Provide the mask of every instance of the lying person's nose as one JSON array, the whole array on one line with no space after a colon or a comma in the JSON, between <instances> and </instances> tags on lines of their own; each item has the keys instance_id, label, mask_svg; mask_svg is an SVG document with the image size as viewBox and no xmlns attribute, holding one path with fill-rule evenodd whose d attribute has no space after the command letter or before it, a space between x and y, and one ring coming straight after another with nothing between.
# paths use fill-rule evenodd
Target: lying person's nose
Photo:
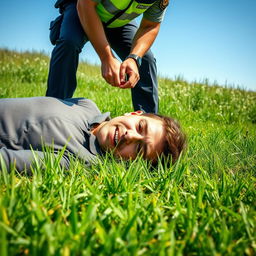
<instances>
[{"instance_id":1,"label":"lying person's nose","mask_svg":"<svg viewBox=\"0 0 256 256\"><path fill-rule=\"evenodd\" d=\"M143 136L137 132L132 130L127 130L125 134L125 138L128 144L129 143L138 141L143 140Z\"/></svg>"}]
</instances>

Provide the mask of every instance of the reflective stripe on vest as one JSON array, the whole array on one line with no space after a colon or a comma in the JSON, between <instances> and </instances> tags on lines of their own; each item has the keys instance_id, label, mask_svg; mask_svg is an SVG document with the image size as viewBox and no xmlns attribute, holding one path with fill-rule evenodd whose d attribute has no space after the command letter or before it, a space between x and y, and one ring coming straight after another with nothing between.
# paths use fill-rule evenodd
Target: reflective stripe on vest
<instances>
[{"instance_id":1,"label":"reflective stripe on vest","mask_svg":"<svg viewBox=\"0 0 256 256\"><path fill-rule=\"evenodd\" d=\"M132 20L137 17L144 12L151 6L153 5L156 0L135 0L131 5L120 17L112 22L108 27L112 28L116 27L120 27L128 23ZM107 22L119 12L127 7L130 2L130 0L122 0L124 1L116 0L105 0L101 1L97 6L97 12L103 22Z\"/></svg>"}]
</instances>

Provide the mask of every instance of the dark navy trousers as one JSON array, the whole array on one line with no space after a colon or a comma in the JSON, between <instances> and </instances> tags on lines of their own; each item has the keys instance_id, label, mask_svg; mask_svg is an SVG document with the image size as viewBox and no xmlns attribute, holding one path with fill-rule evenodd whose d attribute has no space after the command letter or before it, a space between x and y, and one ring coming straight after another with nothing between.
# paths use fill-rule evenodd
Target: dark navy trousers
<instances>
[{"instance_id":1,"label":"dark navy trousers","mask_svg":"<svg viewBox=\"0 0 256 256\"><path fill-rule=\"evenodd\" d=\"M72 97L77 86L76 75L79 59L79 54L88 39L81 25L77 12L75 3L69 3L64 7L63 18L61 25L59 38L52 52L48 80L48 86L46 96L50 96L63 99ZM140 75L140 79L136 86L131 91L134 110L142 110L146 112L157 113L158 111L158 91L157 74L156 61L151 51L149 50L142 59L142 64L139 70ZM137 30L137 24L133 21L123 27L115 28L104 28L107 39L111 47L116 53L122 61L127 57L130 52L132 41Z\"/></svg>"}]
</instances>

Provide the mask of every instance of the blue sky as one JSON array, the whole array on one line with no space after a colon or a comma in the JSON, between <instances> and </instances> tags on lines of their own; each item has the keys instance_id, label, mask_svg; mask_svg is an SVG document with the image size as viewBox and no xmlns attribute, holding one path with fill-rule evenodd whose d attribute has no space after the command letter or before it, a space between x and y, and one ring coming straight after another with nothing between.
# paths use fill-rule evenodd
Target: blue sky
<instances>
[{"instance_id":1,"label":"blue sky","mask_svg":"<svg viewBox=\"0 0 256 256\"><path fill-rule=\"evenodd\" d=\"M222 85L227 85L238 86L256 91L256 0L171 0L163 23L161 27L160 33L152 48L158 63L158 71L160 75L172 78L181 76L189 81L201 81L207 78L212 83L215 81ZM49 38L49 22L58 15L58 11L53 7L55 0L43 0L39 1L33 0L1 0L0 7L1 12L0 19L0 47L6 47L17 50L32 50L43 51L49 55L53 47L50 43ZM81 58L92 63L99 63L99 60L90 44L87 44L81 54Z\"/></svg>"}]
</instances>

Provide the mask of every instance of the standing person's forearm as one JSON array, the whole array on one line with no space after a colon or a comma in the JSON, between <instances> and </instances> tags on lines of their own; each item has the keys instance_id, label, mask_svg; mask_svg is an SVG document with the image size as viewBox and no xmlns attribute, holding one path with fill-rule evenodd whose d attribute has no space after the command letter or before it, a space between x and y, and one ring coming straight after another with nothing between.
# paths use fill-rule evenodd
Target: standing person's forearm
<instances>
[{"instance_id":1,"label":"standing person's forearm","mask_svg":"<svg viewBox=\"0 0 256 256\"><path fill-rule=\"evenodd\" d=\"M148 50L149 50L157 36L160 28L160 24L162 23L157 23L153 22L143 19L139 28L134 38L130 53L135 54L141 57L143 57Z\"/></svg>"},{"instance_id":2,"label":"standing person's forearm","mask_svg":"<svg viewBox=\"0 0 256 256\"><path fill-rule=\"evenodd\" d=\"M113 57L113 54L110 46L105 35L104 29L100 19L97 13L95 8L96 8L97 3L94 2L90 0L78 0L77 7L78 15L82 26L85 32L93 46L98 55L101 60L102 61L103 61L109 58Z\"/></svg>"},{"instance_id":3,"label":"standing person's forearm","mask_svg":"<svg viewBox=\"0 0 256 256\"><path fill-rule=\"evenodd\" d=\"M113 86L119 86L120 84L119 69L120 71L120 62L115 57L107 40L103 26L101 21L96 11L96 7L97 3L96 3L91 0L78 0L77 7L79 18L84 30L93 46L98 55L101 60L101 70L103 78L110 84Z\"/></svg>"},{"instance_id":4,"label":"standing person's forearm","mask_svg":"<svg viewBox=\"0 0 256 256\"><path fill-rule=\"evenodd\" d=\"M160 28L160 23L152 22L145 19L143 19L139 28L135 35L131 49L130 54L134 54L140 57L143 57L148 50L149 50L155 39L156 38ZM132 58L127 58L122 64L120 68L120 80L122 81L121 86L121 88L132 88L136 85L140 78L139 72L136 61ZM124 82L125 78L125 74L129 74L129 80L126 82Z\"/></svg>"}]
</instances>

